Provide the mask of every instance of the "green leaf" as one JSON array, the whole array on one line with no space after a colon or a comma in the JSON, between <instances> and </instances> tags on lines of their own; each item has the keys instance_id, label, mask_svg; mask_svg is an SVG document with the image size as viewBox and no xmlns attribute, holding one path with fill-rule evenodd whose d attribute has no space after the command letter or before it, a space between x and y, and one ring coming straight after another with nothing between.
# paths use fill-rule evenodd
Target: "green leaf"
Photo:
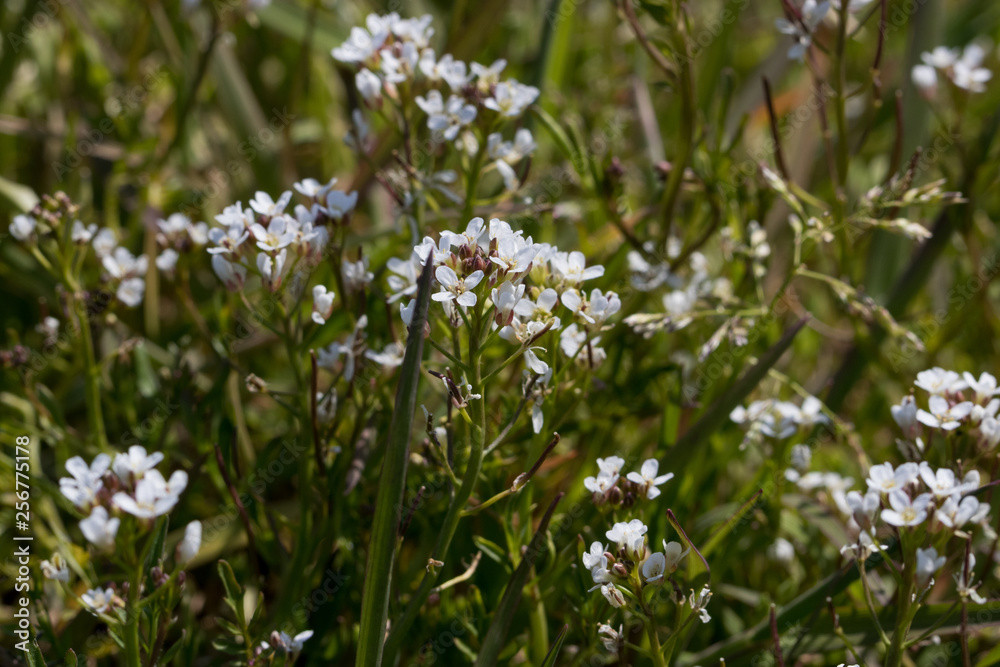
<instances>
[{"instance_id":1,"label":"green leaf","mask_svg":"<svg viewBox=\"0 0 1000 667\"><path fill-rule=\"evenodd\" d=\"M242 627L246 628L246 621L243 603L243 595L242 590L229 563L225 560L219 560L218 565L218 570L226 592L227 599L238 618Z\"/></svg>"},{"instance_id":2,"label":"green leaf","mask_svg":"<svg viewBox=\"0 0 1000 667\"><path fill-rule=\"evenodd\" d=\"M476 667L485 667L495 665L501 650L505 644L507 635L520 601L524 587L527 581L533 565L539 554L548 548L547 531L550 520L556 506L564 494L560 493L552 502L543 517L536 532L508 584L485 636L476 663Z\"/></svg>"},{"instance_id":3,"label":"green leaf","mask_svg":"<svg viewBox=\"0 0 1000 667\"><path fill-rule=\"evenodd\" d=\"M181 630L181 637L168 648L157 662L158 665L167 666L179 652L184 645L186 636L186 630Z\"/></svg>"},{"instance_id":4,"label":"green leaf","mask_svg":"<svg viewBox=\"0 0 1000 667\"><path fill-rule=\"evenodd\" d=\"M760 488L759 490L745 503L713 534L705 544L701 550L702 555L707 558L712 551L721 544L723 539L738 525L742 523L747 515L755 508L763 492Z\"/></svg>"},{"instance_id":5,"label":"green leaf","mask_svg":"<svg viewBox=\"0 0 1000 667\"><path fill-rule=\"evenodd\" d=\"M28 643L28 651L25 653L29 667L45 667L46 664L37 643L37 639L33 629L30 641Z\"/></svg>"},{"instance_id":6,"label":"green leaf","mask_svg":"<svg viewBox=\"0 0 1000 667\"><path fill-rule=\"evenodd\" d=\"M432 270L432 262L427 262L420 277L416 303L399 378L380 478L365 578L356 666L374 667L381 664L393 565L404 497L408 452L420 378L425 324L429 305Z\"/></svg>"},{"instance_id":7,"label":"green leaf","mask_svg":"<svg viewBox=\"0 0 1000 667\"><path fill-rule=\"evenodd\" d=\"M756 387L791 345L795 337L808 321L807 317L802 319L785 332L781 339L765 352L761 358L742 376L730 385L706 410L697 421L679 440L672 450L674 469L680 469L694 451L696 446L702 443L717 429L728 422L728 416Z\"/></svg>"},{"instance_id":8,"label":"green leaf","mask_svg":"<svg viewBox=\"0 0 1000 667\"><path fill-rule=\"evenodd\" d=\"M78 663L77 657L75 653L71 648L65 653L64 661L67 667L77 667Z\"/></svg>"},{"instance_id":9,"label":"green leaf","mask_svg":"<svg viewBox=\"0 0 1000 667\"><path fill-rule=\"evenodd\" d=\"M563 627L542 663L541 667L554 667L556 663L556 660L569 628L568 624L563 626Z\"/></svg>"}]
</instances>

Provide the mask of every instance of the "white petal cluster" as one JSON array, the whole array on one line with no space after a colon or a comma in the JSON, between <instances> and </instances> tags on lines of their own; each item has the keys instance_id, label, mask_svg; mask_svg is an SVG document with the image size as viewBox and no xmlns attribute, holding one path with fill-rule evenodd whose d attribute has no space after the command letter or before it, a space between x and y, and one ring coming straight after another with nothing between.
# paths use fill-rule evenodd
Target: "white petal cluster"
<instances>
[{"instance_id":1,"label":"white petal cluster","mask_svg":"<svg viewBox=\"0 0 1000 667\"><path fill-rule=\"evenodd\" d=\"M936 95L939 77L943 76L948 81L958 88L971 92L984 92L986 88L985 84L992 78L992 71L982 66L986 55L986 49L974 42L963 49L955 49L939 46L928 52L924 52L921 56L922 63L914 66L911 75L913 82L925 97L932 98Z\"/></svg>"}]
</instances>

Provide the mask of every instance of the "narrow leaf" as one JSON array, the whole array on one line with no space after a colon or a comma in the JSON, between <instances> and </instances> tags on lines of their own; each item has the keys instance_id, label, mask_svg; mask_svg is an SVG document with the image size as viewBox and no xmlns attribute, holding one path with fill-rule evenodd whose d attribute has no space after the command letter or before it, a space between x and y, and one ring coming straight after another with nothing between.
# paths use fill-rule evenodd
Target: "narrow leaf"
<instances>
[{"instance_id":1,"label":"narrow leaf","mask_svg":"<svg viewBox=\"0 0 1000 667\"><path fill-rule=\"evenodd\" d=\"M374 667L381 664L394 556L404 497L408 451L420 377L425 325L430 297L432 262L427 262L420 278L415 307L399 378L381 473L368 557L363 596L356 666Z\"/></svg>"},{"instance_id":2,"label":"narrow leaf","mask_svg":"<svg viewBox=\"0 0 1000 667\"><path fill-rule=\"evenodd\" d=\"M567 623L563 627L542 663L541 667L554 667L569 627Z\"/></svg>"}]
</instances>

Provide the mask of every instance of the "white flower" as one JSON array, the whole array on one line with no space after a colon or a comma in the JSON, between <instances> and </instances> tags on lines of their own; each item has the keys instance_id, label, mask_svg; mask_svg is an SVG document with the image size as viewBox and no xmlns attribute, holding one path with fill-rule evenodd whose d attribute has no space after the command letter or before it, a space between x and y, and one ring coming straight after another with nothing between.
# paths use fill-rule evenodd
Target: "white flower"
<instances>
[{"instance_id":1,"label":"white flower","mask_svg":"<svg viewBox=\"0 0 1000 667\"><path fill-rule=\"evenodd\" d=\"M666 559L663 553L657 552L652 554L643 561L641 571L644 579L646 583L654 583L662 580L664 576L666 568Z\"/></svg>"},{"instance_id":2,"label":"white flower","mask_svg":"<svg viewBox=\"0 0 1000 667\"><path fill-rule=\"evenodd\" d=\"M115 594L113 589L109 587L105 589L98 588L89 590L81 595L81 600L87 608L97 615L106 612L115 602Z\"/></svg>"},{"instance_id":3,"label":"white flower","mask_svg":"<svg viewBox=\"0 0 1000 667\"><path fill-rule=\"evenodd\" d=\"M946 561L946 556L939 556L934 546L926 549L918 548L916 552L917 559L916 570L916 582L919 590L925 588L930 584L935 573L943 566Z\"/></svg>"},{"instance_id":4,"label":"white flower","mask_svg":"<svg viewBox=\"0 0 1000 667\"><path fill-rule=\"evenodd\" d=\"M341 268L341 272L344 283L344 288L349 291L359 291L367 286L374 279L374 274L368 270L368 258L365 257L355 262L343 261Z\"/></svg>"},{"instance_id":5,"label":"white flower","mask_svg":"<svg viewBox=\"0 0 1000 667\"><path fill-rule=\"evenodd\" d=\"M600 567L607 570L607 558L605 554L607 550L605 545L600 542L593 541L588 552L584 552L582 556L583 564L586 569L591 570L595 567Z\"/></svg>"},{"instance_id":6,"label":"white flower","mask_svg":"<svg viewBox=\"0 0 1000 667\"><path fill-rule=\"evenodd\" d=\"M913 499L899 489L892 491L889 495L889 502L892 508L883 510L881 517L885 522L898 527L920 525L927 517L928 513L927 509L931 498L931 494L922 494Z\"/></svg>"},{"instance_id":7,"label":"white flower","mask_svg":"<svg viewBox=\"0 0 1000 667\"><path fill-rule=\"evenodd\" d=\"M633 557L637 558L642 555L645 539L644 537L649 528L639 519L633 519L627 523L623 522L615 523L613 527L606 532L606 537L613 542L617 543L619 548L623 548Z\"/></svg>"},{"instance_id":8,"label":"white flower","mask_svg":"<svg viewBox=\"0 0 1000 667\"><path fill-rule=\"evenodd\" d=\"M218 247L209 248L208 252L213 255L218 254L230 254L237 250L240 246L250 235L249 229L241 223L233 223L226 226L224 230L220 228L213 228L208 233L208 238Z\"/></svg>"},{"instance_id":9,"label":"white flower","mask_svg":"<svg viewBox=\"0 0 1000 667\"><path fill-rule=\"evenodd\" d=\"M1000 393L995 376L989 373L983 372L977 381L970 372L963 372L963 378L968 387L974 391L977 402L984 402Z\"/></svg>"},{"instance_id":10,"label":"white flower","mask_svg":"<svg viewBox=\"0 0 1000 667\"><path fill-rule=\"evenodd\" d=\"M320 285L313 286L313 309L311 317L314 322L323 325L332 313L335 293L327 290L326 286Z\"/></svg>"},{"instance_id":11,"label":"white flower","mask_svg":"<svg viewBox=\"0 0 1000 667\"><path fill-rule=\"evenodd\" d=\"M355 84L363 99L370 105L376 105L380 103L382 96L382 80L377 75L366 68L362 68L355 76Z\"/></svg>"},{"instance_id":12,"label":"white flower","mask_svg":"<svg viewBox=\"0 0 1000 667\"><path fill-rule=\"evenodd\" d=\"M608 583L601 586L601 593L613 607L618 608L624 606L625 602L624 594L612 583Z\"/></svg>"},{"instance_id":13,"label":"white flower","mask_svg":"<svg viewBox=\"0 0 1000 667\"><path fill-rule=\"evenodd\" d=\"M618 475L601 472L596 476L589 476L584 479L584 485L587 490L593 493L602 494L606 492L615 485L618 479Z\"/></svg>"},{"instance_id":14,"label":"white flower","mask_svg":"<svg viewBox=\"0 0 1000 667\"><path fill-rule=\"evenodd\" d=\"M953 430L961 427L961 420L969 416L973 408L973 403L966 401L952 405L943 397L937 394L930 396L928 403L930 412L921 409L917 411L917 419L922 423L933 428L940 428L944 430Z\"/></svg>"},{"instance_id":15,"label":"white flower","mask_svg":"<svg viewBox=\"0 0 1000 667\"><path fill-rule=\"evenodd\" d=\"M621 624L617 631L612 627L606 624L598 624L598 631L602 644L606 651L617 656L619 649L619 643L621 640L623 632Z\"/></svg>"},{"instance_id":16,"label":"white flower","mask_svg":"<svg viewBox=\"0 0 1000 667\"><path fill-rule=\"evenodd\" d=\"M118 491L112 498L112 502L120 509L142 519L152 519L167 513L175 506L179 499L179 495L187 485L187 474L183 471L175 471L171 476L168 483L156 469L148 471L145 475L136 485L134 498L126 493Z\"/></svg>"},{"instance_id":17,"label":"white flower","mask_svg":"<svg viewBox=\"0 0 1000 667\"><path fill-rule=\"evenodd\" d=\"M441 291L432 295L433 300L441 302L455 300L460 306L471 307L477 303L477 295L472 291L484 277L483 271L477 270L464 279L460 280L454 270L446 266L439 266L435 271L435 276L442 287Z\"/></svg>"},{"instance_id":18,"label":"white flower","mask_svg":"<svg viewBox=\"0 0 1000 667\"><path fill-rule=\"evenodd\" d=\"M500 326L506 326L510 324L513 318L514 308L522 299L526 286L522 284L516 286L509 281L505 281L498 287L493 288L491 294L491 300L495 309L495 322Z\"/></svg>"},{"instance_id":19,"label":"white flower","mask_svg":"<svg viewBox=\"0 0 1000 667\"><path fill-rule=\"evenodd\" d=\"M267 252L276 252L290 245L297 237L296 230L289 225L289 218L282 216L272 217L266 228L259 223L255 223L250 227L250 231L253 235L258 248Z\"/></svg>"},{"instance_id":20,"label":"white flower","mask_svg":"<svg viewBox=\"0 0 1000 667\"><path fill-rule=\"evenodd\" d=\"M392 23L373 14L368 16L367 29L359 27L353 27L347 40L340 46L333 49L331 53L336 60L347 63L358 63L370 60L382 46L389 36ZM390 19L396 14L391 14L386 18Z\"/></svg>"},{"instance_id":21,"label":"white flower","mask_svg":"<svg viewBox=\"0 0 1000 667\"><path fill-rule=\"evenodd\" d=\"M690 549L684 549L681 544L675 541L668 542L664 539L662 542L664 550L664 554L666 562L666 571L671 573L676 571L684 557L689 553Z\"/></svg>"},{"instance_id":22,"label":"white flower","mask_svg":"<svg viewBox=\"0 0 1000 667\"><path fill-rule=\"evenodd\" d=\"M92 242L93 247L97 256L102 259L112 253L117 246L117 239L113 230L109 228L102 228L95 236Z\"/></svg>"},{"instance_id":23,"label":"white flower","mask_svg":"<svg viewBox=\"0 0 1000 667\"><path fill-rule=\"evenodd\" d=\"M313 178L306 178L299 182L293 184L294 189L303 195L317 201L321 201L337 182L337 178L333 177L328 183L324 184Z\"/></svg>"},{"instance_id":24,"label":"white flower","mask_svg":"<svg viewBox=\"0 0 1000 667\"><path fill-rule=\"evenodd\" d=\"M615 456L604 458L597 458L596 461L601 472L613 475L617 478L626 461L622 457Z\"/></svg>"},{"instance_id":25,"label":"white flower","mask_svg":"<svg viewBox=\"0 0 1000 667\"><path fill-rule=\"evenodd\" d=\"M985 83L992 78L992 72L980 66L985 55L985 50L977 44L969 44L963 51L961 59L956 62L951 71L952 79L956 86L972 92L985 92Z\"/></svg>"},{"instance_id":26,"label":"white flower","mask_svg":"<svg viewBox=\"0 0 1000 667\"><path fill-rule=\"evenodd\" d=\"M538 358L534 350L545 350L542 348L537 347L527 349L524 354L526 364L531 370L533 372L539 375L545 375L550 369L547 363Z\"/></svg>"},{"instance_id":27,"label":"white flower","mask_svg":"<svg viewBox=\"0 0 1000 667\"><path fill-rule=\"evenodd\" d=\"M968 598L979 604L983 604L987 601L975 591L979 584L970 585L969 581L973 577L976 560L973 554L969 552L967 564L963 561L962 566L956 574L955 578L957 585L957 591L962 598ZM965 575L967 570L968 576Z\"/></svg>"},{"instance_id":28,"label":"white flower","mask_svg":"<svg viewBox=\"0 0 1000 667\"><path fill-rule=\"evenodd\" d=\"M989 514L989 505L981 502L973 496L966 496L959 501L957 496L950 496L935 513L935 518L946 527L956 530L960 529L968 523L979 523Z\"/></svg>"},{"instance_id":29,"label":"white flower","mask_svg":"<svg viewBox=\"0 0 1000 667\"><path fill-rule=\"evenodd\" d=\"M369 349L365 353L365 357L384 368L394 368L399 366L403 363L404 348L403 344L397 341L388 343L381 352Z\"/></svg>"},{"instance_id":30,"label":"white flower","mask_svg":"<svg viewBox=\"0 0 1000 667\"><path fill-rule=\"evenodd\" d=\"M102 506L94 506L90 516L80 521L79 526L85 538L100 549L105 550L110 550L114 547L115 539L121 520L117 518L110 518L106 509Z\"/></svg>"},{"instance_id":31,"label":"white flower","mask_svg":"<svg viewBox=\"0 0 1000 667\"><path fill-rule=\"evenodd\" d=\"M532 86L522 84L512 79L495 85L492 97L487 98L483 103L485 107L496 111L505 117L513 118L522 114L524 110L536 100L539 94L539 90Z\"/></svg>"},{"instance_id":32,"label":"white flower","mask_svg":"<svg viewBox=\"0 0 1000 667\"><path fill-rule=\"evenodd\" d=\"M85 244L91 242L98 228L97 224L84 225L83 221L77 220L73 224L71 232L71 239L74 243L81 244Z\"/></svg>"},{"instance_id":33,"label":"white flower","mask_svg":"<svg viewBox=\"0 0 1000 667\"><path fill-rule=\"evenodd\" d=\"M126 307L135 307L140 304L144 295L145 283L142 278L129 278L121 282L116 291L116 296Z\"/></svg>"},{"instance_id":34,"label":"white flower","mask_svg":"<svg viewBox=\"0 0 1000 667\"><path fill-rule=\"evenodd\" d=\"M345 192L338 190L332 190L327 194L326 201L326 205L323 210L331 219L339 221L355 209L358 199L357 191Z\"/></svg>"},{"instance_id":35,"label":"white flower","mask_svg":"<svg viewBox=\"0 0 1000 667\"><path fill-rule=\"evenodd\" d=\"M506 60L502 59L498 59L488 66L485 66L475 62L470 64L472 74L476 77L478 90L483 93L489 93L491 89L499 83L499 78L506 65Z\"/></svg>"},{"instance_id":36,"label":"white flower","mask_svg":"<svg viewBox=\"0 0 1000 667\"><path fill-rule=\"evenodd\" d=\"M903 488L917 478L920 472L915 463L904 463L894 471L892 464L887 462L882 464L871 466L867 482L869 489L882 493L887 493Z\"/></svg>"},{"instance_id":37,"label":"white flower","mask_svg":"<svg viewBox=\"0 0 1000 667\"><path fill-rule=\"evenodd\" d=\"M263 285L270 291L274 292L278 290L283 282L284 272L287 267L286 261L287 260L287 248L281 250L278 254L273 257L263 252L257 254L257 268L261 275Z\"/></svg>"},{"instance_id":38,"label":"white flower","mask_svg":"<svg viewBox=\"0 0 1000 667\"><path fill-rule=\"evenodd\" d=\"M823 404L819 399L813 396L809 396L804 399L794 420L798 425L807 427L819 424L824 424L829 422L829 418L822 412Z\"/></svg>"},{"instance_id":39,"label":"white flower","mask_svg":"<svg viewBox=\"0 0 1000 667\"><path fill-rule=\"evenodd\" d=\"M604 276L604 267L599 265L585 267L585 257L582 252L574 251L569 253L557 253L552 256L549 261L554 272L568 285L575 285L587 280Z\"/></svg>"},{"instance_id":40,"label":"white flower","mask_svg":"<svg viewBox=\"0 0 1000 667\"><path fill-rule=\"evenodd\" d=\"M935 472L924 460L919 467L921 478L935 497L940 498L964 494L977 489L979 485L979 472L975 470L970 471L960 485L953 470L945 468L941 468Z\"/></svg>"},{"instance_id":41,"label":"white flower","mask_svg":"<svg viewBox=\"0 0 1000 667\"><path fill-rule=\"evenodd\" d=\"M264 217L273 217L281 215L290 201L292 195L291 191L284 191L277 201L273 200L268 193L261 191L257 191L254 198L249 201L249 206L260 215Z\"/></svg>"},{"instance_id":42,"label":"white flower","mask_svg":"<svg viewBox=\"0 0 1000 667\"><path fill-rule=\"evenodd\" d=\"M516 275L527 271L538 252L536 247L533 243L526 241L520 237L511 234L503 236L497 239L496 255L491 255L489 259L507 273Z\"/></svg>"},{"instance_id":43,"label":"white flower","mask_svg":"<svg viewBox=\"0 0 1000 667\"><path fill-rule=\"evenodd\" d=\"M791 542L784 538L778 537L768 548L767 553L768 557L777 562L783 564L788 564L795 558L795 549Z\"/></svg>"},{"instance_id":44,"label":"white flower","mask_svg":"<svg viewBox=\"0 0 1000 667\"><path fill-rule=\"evenodd\" d=\"M164 456L161 452L155 452L148 454L142 445L133 445L129 449L127 454L123 453L116 454L111 467L114 472L122 482L129 484L142 478L147 471L151 470L163 460Z\"/></svg>"},{"instance_id":45,"label":"white flower","mask_svg":"<svg viewBox=\"0 0 1000 667\"><path fill-rule=\"evenodd\" d=\"M176 548L176 560L179 565L183 566L190 562L197 554L200 548L202 539L202 524L196 520L191 522L186 526L183 538Z\"/></svg>"},{"instance_id":46,"label":"white flower","mask_svg":"<svg viewBox=\"0 0 1000 667\"><path fill-rule=\"evenodd\" d=\"M166 248L155 258L155 264L160 271L167 273L173 272L176 266L179 256L179 254L172 248Z\"/></svg>"},{"instance_id":47,"label":"white flower","mask_svg":"<svg viewBox=\"0 0 1000 667\"><path fill-rule=\"evenodd\" d=\"M141 255L136 257L124 247L117 247L111 255L104 256L102 259L103 266L114 279L122 279L131 278L144 275L148 267L148 261L145 255Z\"/></svg>"},{"instance_id":48,"label":"white flower","mask_svg":"<svg viewBox=\"0 0 1000 667\"><path fill-rule=\"evenodd\" d=\"M931 369L919 372L914 385L925 390L932 395L942 396L947 393L953 393L965 388L965 384L961 379L957 372L951 371L939 367L935 367Z\"/></svg>"},{"instance_id":49,"label":"white flower","mask_svg":"<svg viewBox=\"0 0 1000 667\"><path fill-rule=\"evenodd\" d=\"M231 263L218 254L214 254L212 258L211 263L213 270L229 291L237 291L242 289L246 281L247 270L244 265Z\"/></svg>"},{"instance_id":50,"label":"white flower","mask_svg":"<svg viewBox=\"0 0 1000 667\"><path fill-rule=\"evenodd\" d=\"M463 98L451 94L446 104L443 100L440 92L435 89L428 92L427 99L417 95L415 100L418 106L428 114L427 126L437 140L453 141L458 135L461 128L471 123L476 118L477 112L476 107L465 102Z\"/></svg>"},{"instance_id":51,"label":"white flower","mask_svg":"<svg viewBox=\"0 0 1000 667\"><path fill-rule=\"evenodd\" d=\"M703 623L708 623L711 619L710 615L707 613L706 608L713 594L708 587L704 586L702 590L696 595L692 589L689 599L689 603L693 612L699 613L700 619Z\"/></svg>"},{"instance_id":52,"label":"white flower","mask_svg":"<svg viewBox=\"0 0 1000 667\"><path fill-rule=\"evenodd\" d=\"M51 561L47 560L43 560L40 565L43 574L46 578L64 582L68 582L69 578L69 572L67 563L59 553L54 553Z\"/></svg>"},{"instance_id":53,"label":"white flower","mask_svg":"<svg viewBox=\"0 0 1000 667\"><path fill-rule=\"evenodd\" d=\"M279 632L279 638L276 642L279 648L288 653L296 653L302 650L305 642L313 636L314 632L310 629L297 634L293 637L284 632Z\"/></svg>"},{"instance_id":54,"label":"white flower","mask_svg":"<svg viewBox=\"0 0 1000 667\"><path fill-rule=\"evenodd\" d=\"M29 240L34 236L37 225L36 219L29 215L15 215L9 227L10 234L19 241L24 242Z\"/></svg>"},{"instance_id":55,"label":"white flower","mask_svg":"<svg viewBox=\"0 0 1000 667\"><path fill-rule=\"evenodd\" d=\"M911 73L911 79L915 86L925 97L932 98L935 94L937 87L937 74L935 68L931 66L923 64L918 64L913 67Z\"/></svg>"},{"instance_id":56,"label":"white flower","mask_svg":"<svg viewBox=\"0 0 1000 667\"><path fill-rule=\"evenodd\" d=\"M111 464L111 457L103 453L96 456L89 467L81 457L75 456L66 461L65 467L72 477L59 479L60 490L67 499L79 508L88 508L96 499L96 495L103 487L102 479Z\"/></svg>"},{"instance_id":57,"label":"white flower","mask_svg":"<svg viewBox=\"0 0 1000 667\"><path fill-rule=\"evenodd\" d=\"M855 491L850 491L846 493L845 500L846 504L850 511L851 516L861 530L869 531L872 529L875 515L880 506L880 494L873 490L871 490L863 495L859 492Z\"/></svg>"},{"instance_id":58,"label":"white flower","mask_svg":"<svg viewBox=\"0 0 1000 667\"><path fill-rule=\"evenodd\" d=\"M907 395L901 401L899 405L894 405L890 407L891 414L894 420L899 426L907 437L914 437L918 431L916 416L917 412L916 401L912 395Z\"/></svg>"},{"instance_id":59,"label":"white flower","mask_svg":"<svg viewBox=\"0 0 1000 667\"><path fill-rule=\"evenodd\" d=\"M628 473L627 479L632 482L643 488L646 494L647 499L651 500L660 495L660 491L656 487L665 483L674 477L674 473L669 473L657 476L659 463L656 459L648 459L642 465L639 473L633 471Z\"/></svg>"}]
</instances>

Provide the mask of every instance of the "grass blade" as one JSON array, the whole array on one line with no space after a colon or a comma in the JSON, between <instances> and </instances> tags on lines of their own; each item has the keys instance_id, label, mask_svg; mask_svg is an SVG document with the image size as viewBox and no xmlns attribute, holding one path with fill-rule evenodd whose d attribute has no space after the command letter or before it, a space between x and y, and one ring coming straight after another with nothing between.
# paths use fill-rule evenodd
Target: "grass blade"
<instances>
[{"instance_id":1,"label":"grass blade","mask_svg":"<svg viewBox=\"0 0 1000 667\"><path fill-rule=\"evenodd\" d=\"M559 653L568 631L569 625L567 624L563 626L563 627L542 663L541 667L554 667Z\"/></svg>"},{"instance_id":2,"label":"grass blade","mask_svg":"<svg viewBox=\"0 0 1000 667\"><path fill-rule=\"evenodd\" d=\"M420 376L423 351L423 334L429 305L432 263L428 261L421 275L416 303L398 383L381 474L366 571L356 665L370 667L378 666L381 662L390 590L392 569L404 492L408 452Z\"/></svg>"},{"instance_id":3,"label":"grass blade","mask_svg":"<svg viewBox=\"0 0 1000 667\"><path fill-rule=\"evenodd\" d=\"M683 461L689 457L695 446L709 437L717 428L728 422L728 414L742 402L767 374L768 370L775 365L784 352L790 347L795 337L808 321L807 317L802 319L793 326L741 377L730 386L702 415L699 419L679 440L673 449L674 461ZM675 469L680 469L680 465L673 463Z\"/></svg>"},{"instance_id":4,"label":"grass blade","mask_svg":"<svg viewBox=\"0 0 1000 667\"><path fill-rule=\"evenodd\" d=\"M495 613L477 658L476 667L488 667L496 664L497 658L504 645L511 623L516 612L531 569L538 555L547 548L546 534L549 522L556 506L564 494L560 493L552 502L543 517L536 532L521 561L510 580ZM561 641L557 640L556 652Z\"/></svg>"}]
</instances>

